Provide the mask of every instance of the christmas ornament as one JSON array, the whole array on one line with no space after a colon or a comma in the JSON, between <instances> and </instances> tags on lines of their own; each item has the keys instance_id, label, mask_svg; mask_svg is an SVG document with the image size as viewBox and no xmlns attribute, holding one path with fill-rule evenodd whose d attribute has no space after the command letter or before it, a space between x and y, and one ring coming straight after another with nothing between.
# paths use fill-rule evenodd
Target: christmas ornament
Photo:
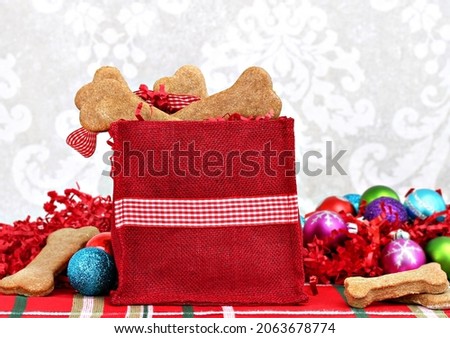
<instances>
[{"instance_id":1,"label":"christmas ornament","mask_svg":"<svg viewBox=\"0 0 450 338\"><path fill-rule=\"evenodd\" d=\"M409 233L403 230L399 229L397 231L393 231L389 233L389 236L393 239L397 240L398 239L410 239L410 237L411 237Z\"/></svg>"},{"instance_id":2,"label":"christmas ornament","mask_svg":"<svg viewBox=\"0 0 450 338\"><path fill-rule=\"evenodd\" d=\"M393 198L397 200L401 200L400 199L397 193L392 189L386 186L382 185L378 185L368 188L361 196L361 204L363 201L367 205L374 200L381 197L389 197Z\"/></svg>"},{"instance_id":3,"label":"christmas ornament","mask_svg":"<svg viewBox=\"0 0 450 338\"><path fill-rule=\"evenodd\" d=\"M446 210L446 205L441 195L437 192L433 190L429 189L416 189L406 197L404 204L411 219L419 218L423 220L435 213L440 212ZM438 220L442 221L444 217L439 217Z\"/></svg>"},{"instance_id":4,"label":"christmas ornament","mask_svg":"<svg viewBox=\"0 0 450 338\"><path fill-rule=\"evenodd\" d=\"M408 216L406 210L401 202L393 198L389 197L381 197L376 199L371 202L366 206L364 214L364 218L370 221L380 216L381 218L386 220L390 223L399 222L407 222Z\"/></svg>"},{"instance_id":5,"label":"christmas ornament","mask_svg":"<svg viewBox=\"0 0 450 338\"><path fill-rule=\"evenodd\" d=\"M316 209L316 211L320 211L324 210L333 211L337 213L343 212L346 214L348 213L355 214L355 210L351 202L344 198L336 196L329 196L322 201Z\"/></svg>"},{"instance_id":6,"label":"christmas ornament","mask_svg":"<svg viewBox=\"0 0 450 338\"><path fill-rule=\"evenodd\" d=\"M334 247L343 241L347 236L343 233L338 233L334 235L336 237L332 237L333 231L346 230L347 226L344 220L336 212L330 211L316 211L307 218L303 230L304 240L305 244L313 241L314 237L316 237L319 239L330 239L330 245Z\"/></svg>"},{"instance_id":7,"label":"christmas ornament","mask_svg":"<svg viewBox=\"0 0 450 338\"><path fill-rule=\"evenodd\" d=\"M381 263L384 273L393 273L415 269L426 263L426 256L424 250L414 241L407 239L400 238L389 243L385 246L381 253Z\"/></svg>"},{"instance_id":8,"label":"christmas ornament","mask_svg":"<svg viewBox=\"0 0 450 338\"><path fill-rule=\"evenodd\" d=\"M104 233L100 233L92 238L86 243L86 247L96 247L104 250L113 257L112 243L111 240L111 232L102 232Z\"/></svg>"},{"instance_id":9,"label":"christmas ornament","mask_svg":"<svg viewBox=\"0 0 450 338\"><path fill-rule=\"evenodd\" d=\"M347 229L349 233L356 234L358 233L358 225L355 223L351 222L347 222Z\"/></svg>"},{"instance_id":10,"label":"christmas ornament","mask_svg":"<svg viewBox=\"0 0 450 338\"><path fill-rule=\"evenodd\" d=\"M113 258L105 250L93 247L87 247L89 248L84 248L75 253L69 261L67 269L67 273L69 281L73 288L83 295L90 296L105 295L115 286L117 277L117 272Z\"/></svg>"},{"instance_id":11,"label":"christmas ornament","mask_svg":"<svg viewBox=\"0 0 450 338\"><path fill-rule=\"evenodd\" d=\"M431 261L436 262L440 264L442 269L447 273L447 276L450 280L450 237L444 236L440 236L442 237L437 237L429 241L425 247L425 251Z\"/></svg>"},{"instance_id":12,"label":"christmas ornament","mask_svg":"<svg viewBox=\"0 0 450 338\"><path fill-rule=\"evenodd\" d=\"M326 241L314 241L305 246L303 251L305 274L306 281L312 277L316 277L319 283L343 284L345 279L350 276L374 277L382 275L381 253L384 247L394 239L411 239L425 250L427 244L432 240L440 236L450 237L450 204L445 211L440 213L444 218L443 222L436 222L435 217L429 217L424 220L417 218L412 222L408 221L401 224L394 224L376 219L369 221L363 217L350 215L341 216L347 224L348 232L348 239L331 251ZM351 233L356 228L358 233ZM398 234L398 229L404 229ZM429 253L427 261L431 260ZM440 264L448 266L446 262Z\"/></svg>"},{"instance_id":13,"label":"christmas ornament","mask_svg":"<svg viewBox=\"0 0 450 338\"><path fill-rule=\"evenodd\" d=\"M351 203L352 203L354 209L356 213L358 213L361 199L361 195L352 193L351 194L347 194L343 196L346 199Z\"/></svg>"}]
</instances>

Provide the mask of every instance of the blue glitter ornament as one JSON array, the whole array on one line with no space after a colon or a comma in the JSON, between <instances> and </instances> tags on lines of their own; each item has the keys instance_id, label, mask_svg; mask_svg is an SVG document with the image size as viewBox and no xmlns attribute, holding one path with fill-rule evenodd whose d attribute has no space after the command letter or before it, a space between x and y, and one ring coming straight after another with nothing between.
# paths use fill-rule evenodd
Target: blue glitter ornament
<instances>
[{"instance_id":1,"label":"blue glitter ornament","mask_svg":"<svg viewBox=\"0 0 450 338\"><path fill-rule=\"evenodd\" d=\"M401 222L405 222L408 220L408 216L406 210L400 201L393 198L387 197L380 197L368 204L365 210L364 218L370 221L370 220L374 219L379 216L391 223L393 223L397 221Z\"/></svg>"},{"instance_id":2,"label":"blue glitter ornament","mask_svg":"<svg viewBox=\"0 0 450 338\"><path fill-rule=\"evenodd\" d=\"M427 218L433 214L439 212L446 210L446 205L444 200L441 195L437 192L433 190L429 189L417 189L408 195L404 203L406 209L410 218L412 219L419 218L423 220ZM439 217L438 220L443 221L444 217Z\"/></svg>"},{"instance_id":3,"label":"blue glitter ornament","mask_svg":"<svg viewBox=\"0 0 450 338\"><path fill-rule=\"evenodd\" d=\"M86 247L75 253L69 261L67 269L68 278L73 288L83 295L90 296L105 295L115 286L117 278L117 270L112 256L107 253L102 249L94 247Z\"/></svg>"},{"instance_id":4,"label":"blue glitter ornament","mask_svg":"<svg viewBox=\"0 0 450 338\"><path fill-rule=\"evenodd\" d=\"M361 195L353 193L349 194L342 196L346 199L350 202L351 202L356 212L357 213L358 213L361 199Z\"/></svg>"}]
</instances>

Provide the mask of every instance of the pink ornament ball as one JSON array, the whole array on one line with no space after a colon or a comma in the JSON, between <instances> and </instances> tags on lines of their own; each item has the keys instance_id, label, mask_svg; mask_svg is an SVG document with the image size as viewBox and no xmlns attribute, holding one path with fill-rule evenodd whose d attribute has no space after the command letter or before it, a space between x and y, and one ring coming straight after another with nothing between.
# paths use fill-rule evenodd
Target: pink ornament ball
<instances>
[{"instance_id":1,"label":"pink ornament ball","mask_svg":"<svg viewBox=\"0 0 450 338\"><path fill-rule=\"evenodd\" d=\"M337 231L347 229L347 225L340 215L335 212L331 211L316 211L307 218L303 228L304 244L311 243L316 236L318 239L322 239L331 238L333 231ZM346 237L345 233L339 233L331 240L330 245L332 246L336 246L343 241Z\"/></svg>"},{"instance_id":2,"label":"pink ornament ball","mask_svg":"<svg viewBox=\"0 0 450 338\"><path fill-rule=\"evenodd\" d=\"M409 239L397 239L387 244L381 253L381 261L383 270L386 274L412 270L418 268L426 263L426 256L424 251L419 244Z\"/></svg>"}]
</instances>

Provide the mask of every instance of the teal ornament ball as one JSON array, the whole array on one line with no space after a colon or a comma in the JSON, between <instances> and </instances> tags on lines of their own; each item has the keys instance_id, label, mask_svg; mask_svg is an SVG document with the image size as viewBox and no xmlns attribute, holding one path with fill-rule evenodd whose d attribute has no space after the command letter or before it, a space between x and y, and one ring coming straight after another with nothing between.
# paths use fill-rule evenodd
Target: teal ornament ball
<instances>
[{"instance_id":1,"label":"teal ornament ball","mask_svg":"<svg viewBox=\"0 0 450 338\"><path fill-rule=\"evenodd\" d=\"M448 280L450 278L450 237L444 236L440 236L442 237L437 237L429 241L425 247L425 251L430 261L436 262L440 264L442 269L446 272Z\"/></svg>"},{"instance_id":2,"label":"teal ornament ball","mask_svg":"<svg viewBox=\"0 0 450 338\"><path fill-rule=\"evenodd\" d=\"M433 214L439 212L446 210L446 205L444 200L442 196L437 192L433 190L429 189L419 189L415 190L407 196L404 205L407 210L409 217L412 219L418 218L423 220L427 218ZM439 217L438 220L441 221L445 218L443 217Z\"/></svg>"},{"instance_id":3,"label":"teal ornament ball","mask_svg":"<svg viewBox=\"0 0 450 338\"><path fill-rule=\"evenodd\" d=\"M356 213L358 213L361 199L361 195L353 193L349 194L342 196L346 199L352 204Z\"/></svg>"},{"instance_id":4,"label":"teal ornament ball","mask_svg":"<svg viewBox=\"0 0 450 338\"><path fill-rule=\"evenodd\" d=\"M110 290L114 288L117 280L117 270L112 256L102 249L94 247L86 247L75 253L69 261L67 269L67 272L70 283L73 288L83 295L88 296L95 296L108 294Z\"/></svg>"},{"instance_id":5,"label":"teal ornament ball","mask_svg":"<svg viewBox=\"0 0 450 338\"><path fill-rule=\"evenodd\" d=\"M401 200L400 199L398 195L392 188L382 185L377 185L369 188L361 195L361 203L365 202L365 205L367 205L373 201L381 197L389 197L397 200Z\"/></svg>"}]
</instances>

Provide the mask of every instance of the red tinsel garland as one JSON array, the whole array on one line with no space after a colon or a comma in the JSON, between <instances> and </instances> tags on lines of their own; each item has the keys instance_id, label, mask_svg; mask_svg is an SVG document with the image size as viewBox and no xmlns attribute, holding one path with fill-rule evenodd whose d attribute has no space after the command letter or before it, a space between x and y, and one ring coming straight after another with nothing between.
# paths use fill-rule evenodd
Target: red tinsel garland
<instances>
[{"instance_id":1,"label":"red tinsel garland","mask_svg":"<svg viewBox=\"0 0 450 338\"><path fill-rule=\"evenodd\" d=\"M100 196L94 197L88 194L75 189L66 189L63 195L59 195L54 191L47 192L51 200L46 202L43 207L47 214L44 218L39 217L35 220L31 220L29 216L24 220L16 221L12 226L0 223L0 279L8 275L15 273L25 267L41 250L44 246L48 235L56 230L69 227L74 228L79 228L85 226L95 226L102 232L110 231L112 219L112 202L110 197L104 197Z\"/></svg>"},{"instance_id":2,"label":"red tinsel garland","mask_svg":"<svg viewBox=\"0 0 450 338\"><path fill-rule=\"evenodd\" d=\"M384 273L380 265L381 252L385 245L392 240L392 232L400 229L410 233L410 238L424 248L429 240L441 236L450 236L450 205L445 211L435 214L424 220L417 219L412 222L402 222L389 223L381 217L369 221L362 219L363 209L358 216L340 214L347 223L355 223L359 229L357 234L349 233L344 229L348 239L332 251L329 244L332 239L320 240L316 238L304 247L304 265L306 278L317 278L318 283L329 283L342 284L346 277L353 276L374 277ZM438 216L446 216L442 222L437 221Z\"/></svg>"}]
</instances>

